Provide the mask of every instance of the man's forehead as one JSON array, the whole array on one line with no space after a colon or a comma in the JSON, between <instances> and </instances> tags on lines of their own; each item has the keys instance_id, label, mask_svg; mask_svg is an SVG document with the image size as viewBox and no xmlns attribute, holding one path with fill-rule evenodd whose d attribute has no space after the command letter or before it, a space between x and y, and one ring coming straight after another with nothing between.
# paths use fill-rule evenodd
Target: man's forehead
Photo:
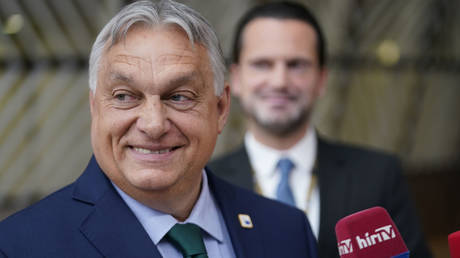
<instances>
[{"instance_id":1,"label":"man's forehead","mask_svg":"<svg viewBox=\"0 0 460 258\"><path fill-rule=\"evenodd\" d=\"M303 20L291 18L264 17L259 17L250 21L244 28L242 35L242 39L244 43L245 36L250 35L257 34L274 33L273 26L285 28L285 29L281 31L286 33L291 31L287 27L294 27L301 28L305 30L311 31L316 41L316 33L314 27L309 23Z\"/></svg>"},{"instance_id":2,"label":"man's forehead","mask_svg":"<svg viewBox=\"0 0 460 258\"><path fill-rule=\"evenodd\" d=\"M201 57L189 51L178 50L170 53L166 53L159 55L152 55L140 56L135 54L123 53L112 55L108 55L101 66L101 71L108 72L110 79L119 79L120 74L126 75L133 74L146 73L157 74L167 70L176 69L181 70L187 73L194 70L200 70L206 67L201 61Z\"/></svg>"},{"instance_id":3,"label":"man's forehead","mask_svg":"<svg viewBox=\"0 0 460 258\"><path fill-rule=\"evenodd\" d=\"M196 56L190 55L178 55L174 54L166 55L162 55L154 58L150 57L143 57L127 55L124 54L115 56L107 60L102 70L105 70L108 74L110 79L120 79L120 74L126 77L144 73L157 74L166 71L174 71L178 74L187 73L196 73L206 68L207 66L202 64L197 58Z\"/></svg>"},{"instance_id":4,"label":"man's forehead","mask_svg":"<svg viewBox=\"0 0 460 258\"><path fill-rule=\"evenodd\" d=\"M312 26L304 21L296 19L285 19L265 17L257 18L248 23L242 34L241 51L240 55L245 55L266 57L287 54L293 56L314 54L309 52L317 52L315 47L317 43L315 31Z\"/></svg>"},{"instance_id":5,"label":"man's forehead","mask_svg":"<svg viewBox=\"0 0 460 258\"><path fill-rule=\"evenodd\" d=\"M116 54L107 56L108 62L109 64L137 66L146 65L151 65L158 64L162 65L177 64L190 64L199 62L202 58L202 54L196 52L192 50L177 48L179 49L174 49L169 52L159 53L155 55L153 53L142 56L134 54L124 53Z\"/></svg>"},{"instance_id":6,"label":"man's forehead","mask_svg":"<svg viewBox=\"0 0 460 258\"><path fill-rule=\"evenodd\" d=\"M128 71L124 69L119 69L115 67L111 67L108 71L107 73L108 75L108 79L112 81L125 82L129 83L134 82L138 79L140 79L136 77L139 75L133 73L132 71ZM176 81L180 82L193 80L200 76L200 73L195 69L184 69L178 70L180 69L174 71L174 73L170 74L172 76L168 79L172 81Z\"/></svg>"},{"instance_id":7,"label":"man's forehead","mask_svg":"<svg viewBox=\"0 0 460 258\"><path fill-rule=\"evenodd\" d=\"M102 71L103 71L103 77L109 85L122 83L128 85L139 85L157 83L171 85L182 85L192 81L198 82L204 80L209 77L207 75L210 71L206 68L207 66L200 65L194 62L187 63L182 60L180 64L176 65L179 62L172 62L168 65L151 65L150 61L146 61L145 58L132 58L124 56L117 60L120 62L109 62Z\"/></svg>"},{"instance_id":8,"label":"man's forehead","mask_svg":"<svg viewBox=\"0 0 460 258\"><path fill-rule=\"evenodd\" d=\"M113 65L119 64L123 64L131 66L138 66L142 64L143 63L151 63L151 58L147 57L136 56L123 54L119 54L121 55L116 55L110 60L109 64L115 64Z\"/></svg>"},{"instance_id":9,"label":"man's forehead","mask_svg":"<svg viewBox=\"0 0 460 258\"><path fill-rule=\"evenodd\" d=\"M164 79L177 77L182 78L195 77L190 75L203 74L211 70L206 48L200 44L191 44L187 36L182 32L172 27L158 29L144 28L135 29L127 33L125 40L120 41L108 49L102 57L101 67L100 71L104 73L104 77L111 81L132 82L147 79L159 79L159 76Z\"/></svg>"}]
</instances>

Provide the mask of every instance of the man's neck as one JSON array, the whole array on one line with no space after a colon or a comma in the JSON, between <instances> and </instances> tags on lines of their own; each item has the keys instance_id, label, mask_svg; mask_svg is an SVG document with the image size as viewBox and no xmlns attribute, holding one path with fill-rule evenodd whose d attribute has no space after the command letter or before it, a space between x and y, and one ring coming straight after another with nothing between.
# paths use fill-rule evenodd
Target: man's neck
<instances>
[{"instance_id":1,"label":"man's neck","mask_svg":"<svg viewBox=\"0 0 460 258\"><path fill-rule=\"evenodd\" d=\"M307 132L309 128L309 124L305 123L296 130L287 134L281 135L272 133L254 124L250 124L248 129L254 136L257 141L265 145L278 150L285 150L291 148L303 138Z\"/></svg>"},{"instance_id":2,"label":"man's neck","mask_svg":"<svg viewBox=\"0 0 460 258\"><path fill-rule=\"evenodd\" d=\"M127 188L126 185L117 185L120 189L137 201L151 208L171 215L179 221L185 221L189 216L201 192L203 182L202 177L192 179L198 181L193 185L193 189L189 189L185 187L178 186L164 190L148 191L141 190L130 187Z\"/></svg>"}]
</instances>

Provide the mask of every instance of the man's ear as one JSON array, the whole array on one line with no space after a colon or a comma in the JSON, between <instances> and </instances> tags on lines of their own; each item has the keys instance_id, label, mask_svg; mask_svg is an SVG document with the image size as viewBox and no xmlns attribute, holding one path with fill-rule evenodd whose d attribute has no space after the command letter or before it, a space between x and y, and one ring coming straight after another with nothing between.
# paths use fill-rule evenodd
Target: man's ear
<instances>
[{"instance_id":1,"label":"man's ear","mask_svg":"<svg viewBox=\"0 0 460 258\"><path fill-rule=\"evenodd\" d=\"M228 83L226 83L224 89L222 93L218 98L219 98L218 103L218 131L219 135L221 133L226 123L230 110L231 99L230 96L230 87Z\"/></svg>"},{"instance_id":2,"label":"man's ear","mask_svg":"<svg viewBox=\"0 0 460 258\"><path fill-rule=\"evenodd\" d=\"M320 76L317 87L318 87L317 92L318 93L317 95L318 97L322 97L325 94L326 90L327 86L326 88L327 82L328 72L327 68L322 68L320 72Z\"/></svg>"},{"instance_id":3,"label":"man's ear","mask_svg":"<svg viewBox=\"0 0 460 258\"><path fill-rule=\"evenodd\" d=\"M231 65L229 70L230 72L230 81L232 90L232 94L237 97L239 97L241 94L241 70L239 65L234 63L232 64Z\"/></svg>"}]
</instances>

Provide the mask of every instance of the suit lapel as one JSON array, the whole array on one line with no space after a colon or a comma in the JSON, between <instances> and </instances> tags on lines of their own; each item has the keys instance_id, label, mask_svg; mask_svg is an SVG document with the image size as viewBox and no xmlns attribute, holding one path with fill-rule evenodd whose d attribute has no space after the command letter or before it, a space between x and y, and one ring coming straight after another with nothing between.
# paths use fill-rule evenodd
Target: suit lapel
<instances>
[{"instance_id":1,"label":"suit lapel","mask_svg":"<svg viewBox=\"0 0 460 258\"><path fill-rule=\"evenodd\" d=\"M256 257L265 257L261 236L261 232L257 227L256 215L253 209L246 199L238 194L233 187L217 178L213 174L208 172L209 186L212 193L220 209L225 221L232 243L236 257L242 258L247 257L247 258ZM254 227L250 229L241 226L238 216L240 214L245 214L250 216Z\"/></svg>"},{"instance_id":2,"label":"suit lapel","mask_svg":"<svg viewBox=\"0 0 460 258\"><path fill-rule=\"evenodd\" d=\"M91 243L106 257L155 257L162 258L156 247L147 234L135 216L121 198L100 169L93 157L88 167L82 176L76 183L73 197L77 200L93 205L93 209L83 221L79 229Z\"/></svg>"},{"instance_id":3,"label":"suit lapel","mask_svg":"<svg viewBox=\"0 0 460 258\"><path fill-rule=\"evenodd\" d=\"M228 181L248 189L252 190L254 186L254 179L253 177L254 173L252 168L250 164L249 158L244 144L242 144L237 150L234 154L231 161L225 164L231 166L231 168L225 170L229 172L225 179L229 180Z\"/></svg>"},{"instance_id":4,"label":"suit lapel","mask_svg":"<svg viewBox=\"0 0 460 258\"><path fill-rule=\"evenodd\" d=\"M351 184L351 173L347 173L344 169L346 159L340 155L337 155L336 149L320 138L318 138L318 173L320 192L320 228L319 237L320 247L322 242L330 241L330 239L335 239L335 230L334 225L346 212L348 206L349 208L350 190L348 186ZM320 249L320 255L322 253Z\"/></svg>"}]
</instances>

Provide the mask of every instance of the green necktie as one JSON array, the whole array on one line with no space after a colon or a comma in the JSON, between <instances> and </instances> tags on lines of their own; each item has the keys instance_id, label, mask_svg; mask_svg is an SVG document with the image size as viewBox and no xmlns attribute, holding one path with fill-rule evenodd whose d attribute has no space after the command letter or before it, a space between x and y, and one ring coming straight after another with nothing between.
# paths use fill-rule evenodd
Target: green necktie
<instances>
[{"instance_id":1,"label":"green necktie","mask_svg":"<svg viewBox=\"0 0 460 258\"><path fill-rule=\"evenodd\" d=\"M182 253L184 258L208 258L205 246L201 234L201 229L197 225L188 223L186 224L178 224L174 225L171 229L166 235L166 239L171 243Z\"/></svg>"}]
</instances>

